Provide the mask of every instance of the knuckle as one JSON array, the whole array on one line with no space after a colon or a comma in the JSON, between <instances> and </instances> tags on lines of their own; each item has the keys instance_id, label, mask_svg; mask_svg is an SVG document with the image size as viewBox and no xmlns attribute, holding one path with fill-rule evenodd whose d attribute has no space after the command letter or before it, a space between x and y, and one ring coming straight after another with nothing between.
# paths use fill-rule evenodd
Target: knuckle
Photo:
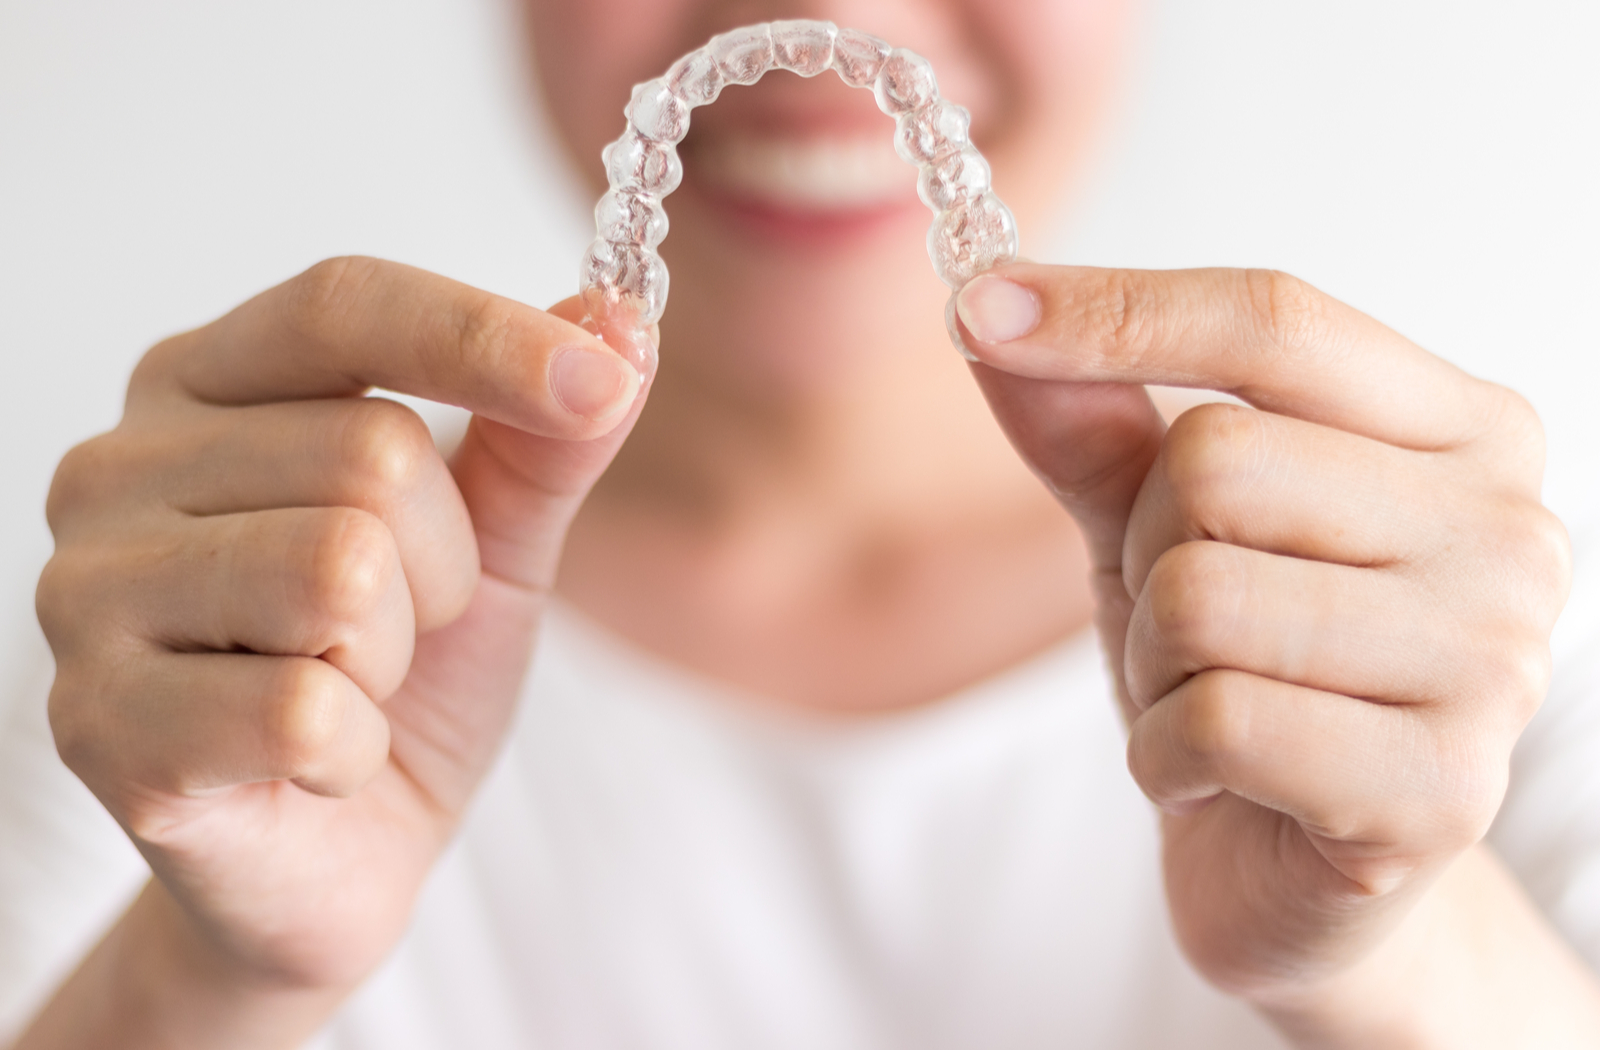
<instances>
[{"instance_id":1,"label":"knuckle","mask_svg":"<svg viewBox=\"0 0 1600 1050\"><path fill-rule=\"evenodd\" d=\"M193 342L196 333L187 332L159 341L144 353L136 364L129 379L128 389L130 402L136 401L146 393L160 388L172 373L176 364Z\"/></svg>"},{"instance_id":2,"label":"knuckle","mask_svg":"<svg viewBox=\"0 0 1600 1050\"><path fill-rule=\"evenodd\" d=\"M462 367L472 370L499 372L501 365L515 362L508 349L516 340L519 313L511 301L486 293L470 296L461 306L455 320L456 345Z\"/></svg>"},{"instance_id":3,"label":"knuckle","mask_svg":"<svg viewBox=\"0 0 1600 1050\"><path fill-rule=\"evenodd\" d=\"M1438 849L1452 852L1464 850L1482 839L1488 832L1501 806L1509 781L1509 766L1503 757L1483 755L1476 760L1463 762L1447 777L1441 805L1434 813Z\"/></svg>"},{"instance_id":4,"label":"knuckle","mask_svg":"<svg viewBox=\"0 0 1600 1050\"><path fill-rule=\"evenodd\" d=\"M1263 453L1265 430L1259 412L1239 406L1219 403L1196 406L1174 420L1163 449L1164 472L1179 513L1192 528L1207 535L1215 532L1216 517L1226 503L1225 495L1241 477L1252 472Z\"/></svg>"},{"instance_id":5,"label":"knuckle","mask_svg":"<svg viewBox=\"0 0 1600 1050\"><path fill-rule=\"evenodd\" d=\"M1169 432L1168 439L1179 444L1196 446L1208 451L1230 465L1240 452L1248 452L1258 447L1264 434L1260 413L1244 406L1221 402L1210 402L1189 408L1175 419Z\"/></svg>"},{"instance_id":6,"label":"knuckle","mask_svg":"<svg viewBox=\"0 0 1600 1050\"><path fill-rule=\"evenodd\" d=\"M1080 315L1086 330L1083 334L1085 345L1104 347L1106 355L1116 360L1133 361L1151 344L1153 322L1159 315L1152 286L1145 276L1132 271L1109 269L1099 273L1098 280L1085 290L1085 297Z\"/></svg>"},{"instance_id":7,"label":"knuckle","mask_svg":"<svg viewBox=\"0 0 1600 1050\"><path fill-rule=\"evenodd\" d=\"M1242 585L1235 561L1224 544L1191 540L1168 549L1156 560L1146 581L1144 594L1152 626L1166 646L1180 653L1203 659L1214 650L1217 639L1227 633L1239 610Z\"/></svg>"},{"instance_id":8,"label":"knuckle","mask_svg":"<svg viewBox=\"0 0 1600 1050\"><path fill-rule=\"evenodd\" d=\"M35 592L35 611L42 631L59 664L84 650L114 652L123 641L123 629L131 627L121 586L129 570L121 552L96 545L75 543L60 545L41 569Z\"/></svg>"},{"instance_id":9,"label":"knuckle","mask_svg":"<svg viewBox=\"0 0 1600 1050\"><path fill-rule=\"evenodd\" d=\"M1537 506L1531 518L1529 533L1534 546L1540 556L1539 561L1560 584L1563 592L1568 588L1573 571L1573 550L1570 532L1559 516L1542 506Z\"/></svg>"},{"instance_id":10,"label":"knuckle","mask_svg":"<svg viewBox=\"0 0 1600 1050\"><path fill-rule=\"evenodd\" d=\"M1514 452L1523 469L1542 474L1546 451L1546 435L1542 421L1537 411L1528 399L1513 389L1497 384L1484 382L1490 393L1488 400L1490 418L1488 429L1495 434L1497 444Z\"/></svg>"},{"instance_id":11,"label":"knuckle","mask_svg":"<svg viewBox=\"0 0 1600 1050\"><path fill-rule=\"evenodd\" d=\"M54 678L48 695L46 713L56 750L68 768L93 787L96 780L103 780L108 770L127 768L137 755L131 739L149 726L130 705L129 696L151 680L142 658L146 648L135 639L109 634L96 638L93 651L57 658Z\"/></svg>"},{"instance_id":12,"label":"knuckle","mask_svg":"<svg viewBox=\"0 0 1600 1050\"><path fill-rule=\"evenodd\" d=\"M1534 715L1542 704L1550 683L1553 671L1553 661L1550 648L1543 635L1526 632L1523 638L1505 638L1496 648L1496 657L1487 664L1488 693L1495 705L1503 707L1510 717L1515 729L1520 730Z\"/></svg>"},{"instance_id":13,"label":"knuckle","mask_svg":"<svg viewBox=\"0 0 1600 1050\"><path fill-rule=\"evenodd\" d=\"M1180 696L1173 698L1180 702L1174 718L1177 741L1185 755L1203 769L1221 778L1236 760L1249 751L1251 729L1250 706L1243 698L1233 674L1221 671L1211 671L1198 675L1187 683Z\"/></svg>"},{"instance_id":14,"label":"knuckle","mask_svg":"<svg viewBox=\"0 0 1600 1050\"><path fill-rule=\"evenodd\" d=\"M366 398L354 407L354 414L344 431L342 459L359 496L384 507L402 499L418 484L436 453L428 427L414 411L395 402L379 398Z\"/></svg>"},{"instance_id":15,"label":"knuckle","mask_svg":"<svg viewBox=\"0 0 1600 1050\"><path fill-rule=\"evenodd\" d=\"M93 764L97 751L98 734L95 728L95 720L89 712L82 689L75 687L68 676L59 671L50 691L47 706L47 718L57 752L66 766L85 780L85 773Z\"/></svg>"},{"instance_id":16,"label":"knuckle","mask_svg":"<svg viewBox=\"0 0 1600 1050\"><path fill-rule=\"evenodd\" d=\"M1251 709L1234 672L1212 670L1198 674L1136 721L1128 742L1127 765L1135 781L1150 799L1159 804L1182 797L1197 784L1227 785L1251 748Z\"/></svg>"},{"instance_id":17,"label":"knuckle","mask_svg":"<svg viewBox=\"0 0 1600 1050\"><path fill-rule=\"evenodd\" d=\"M376 259L357 256L323 259L289 281L284 299L285 319L293 331L317 340L326 334L331 326L351 309L352 304L360 299L380 266Z\"/></svg>"},{"instance_id":18,"label":"knuckle","mask_svg":"<svg viewBox=\"0 0 1600 1050\"><path fill-rule=\"evenodd\" d=\"M60 535L104 487L104 482L113 471L115 455L114 442L110 434L102 434L82 442L68 450L59 462L47 494L45 507L46 519L53 534Z\"/></svg>"},{"instance_id":19,"label":"knuckle","mask_svg":"<svg viewBox=\"0 0 1600 1050\"><path fill-rule=\"evenodd\" d=\"M1136 721L1129 736L1125 755L1126 767L1131 778L1145 796L1154 804L1163 805L1177 798L1181 792L1178 779L1174 774L1170 742L1165 738L1167 734L1151 733L1140 721Z\"/></svg>"},{"instance_id":20,"label":"knuckle","mask_svg":"<svg viewBox=\"0 0 1600 1050\"><path fill-rule=\"evenodd\" d=\"M41 570L35 593L35 611L45 638L55 647L67 634L72 622L70 610L74 604L71 597L75 590L74 574L62 551L58 549Z\"/></svg>"},{"instance_id":21,"label":"knuckle","mask_svg":"<svg viewBox=\"0 0 1600 1050\"><path fill-rule=\"evenodd\" d=\"M316 533L306 547L308 562L306 581L311 607L322 617L334 624L355 626L367 622L387 595L395 571L397 556L391 535L381 521L369 513L352 508L333 508L317 516L314 526Z\"/></svg>"},{"instance_id":22,"label":"knuckle","mask_svg":"<svg viewBox=\"0 0 1600 1050\"><path fill-rule=\"evenodd\" d=\"M1490 521L1477 530L1485 581L1501 598L1499 605L1508 606L1510 614L1546 629L1551 628L1565 603L1570 589L1573 566L1571 540L1564 523L1555 514L1531 499L1513 497L1502 500L1491 510Z\"/></svg>"},{"instance_id":23,"label":"knuckle","mask_svg":"<svg viewBox=\"0 0 1600 1050\"><path fill-rule=\"evenodd\" d=\"M1539 504L1528 504L1523 518L1522 533L1526 559L1532 581L1540 593L1547 596L1545 611L1551 624L1564 604L1570 588L1573 569L1573 555L1570 534L1559 517Z\"/></svg>"},{"instance_id":24,"label":"knuckle","mask_svg":"<svg viewBox=\"0 0 1600 1050\"><path fill-rule=\"evenodd\" d=\"M304 658L284 659L277 672L271 699L265 710L266 724L263 735L275 766L289 778L309 772L321 765L339 737L349 697L339 672L319 660Z\"/></svg>"},{"instance_id":25,"label":"knuckle","mask_svg":"<svg viewBox=\"0 0 1600 1050\"><path fill-rule=\"evenodd\" d=\"M1250 269L1243 272L1244 294L1259 331L1265 334L1271 344L1280 348L1307 345L1325 327L1327 319L1327 300L1314 286L1288 273L1269 269Z\"/></svg>"}]
</instances>

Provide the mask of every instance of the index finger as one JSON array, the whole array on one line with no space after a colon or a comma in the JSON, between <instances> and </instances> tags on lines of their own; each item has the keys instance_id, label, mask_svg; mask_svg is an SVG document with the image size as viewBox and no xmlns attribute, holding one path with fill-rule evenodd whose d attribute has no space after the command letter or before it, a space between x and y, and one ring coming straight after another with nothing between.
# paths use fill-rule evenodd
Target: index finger
<instances>
[{"instance_id":1,"label":"index finger","mask_svg":"<svg viewBox=\"0 0 1600 1050\"><path fill-rule=\"evenodd\" d=\"M170 379L191 396L208 403L237 405L355 396L373 386L455 405L515 427L550 437L585 440L606 433L622 419L641 387L639 372L610 347L580 327L543 311L410 266L365 257L327 260L252 299L215 322L162 344L139 369L146 378Z\"/></svg>"},{"instance_id":2,"label":"index finger","mask_svg":"<svg viewBox=\"0 0 1600 1050\"><path fill-rule=\"evenodd\" d=\"M1211 389L1232 394L1261 409L1335 427L1409 449L1440 449L1466 444L1492 423L1498 404L1493 387L1427 352L1380 323L1289 275L1267 270L1214 269L1143 271L1019 263L1001 267L971 281L960 293L957 308L970 350L984 363L1019 376L1051 380L1150 384ZM1035 323L1029 326L1027 294L1032 296Z\"/></svg>"}]
</instances>

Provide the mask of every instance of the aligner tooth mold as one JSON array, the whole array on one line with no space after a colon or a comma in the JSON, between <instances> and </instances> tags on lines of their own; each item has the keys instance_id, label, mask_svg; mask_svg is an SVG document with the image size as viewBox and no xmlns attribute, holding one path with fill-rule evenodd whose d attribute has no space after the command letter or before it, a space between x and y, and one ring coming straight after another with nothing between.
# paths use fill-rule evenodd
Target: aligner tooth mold
<instances>
[{"instance_id":1,"label":"aligner tooth mold","mask_svg":"<svg viewBox=\"0 0 1600 1050\"><path fill-rule=\"evenodd\" d=\"M935 214L927 235L927 250L937 276L953 290L945 311L947 329L956 348L970 358L955 321L955 294L974 276L1017 257L1017 231L1012 213L992 191L989 165L969 140L970 113L940 97L932 66L921 56L865 33L818 20L787 20L742 27L717 35L704 46L678 59L662 77L637 85L625 110L628 129L601 154L610 188L595 206L596 238L585 254L580 271L581 296L588 313L585 326L600 333L639 334L661 318L667 301L668 270L656 251L669 226L661 200L681 183L682 169L675 147L688 132L691 109L714 102L725 86L751 84L773 69L784 69L809 78L831 69L848 85L872 90L880 110L895 118L894 147L901 158L918 167L918 195Z\"/></svg>"}]
</instances>

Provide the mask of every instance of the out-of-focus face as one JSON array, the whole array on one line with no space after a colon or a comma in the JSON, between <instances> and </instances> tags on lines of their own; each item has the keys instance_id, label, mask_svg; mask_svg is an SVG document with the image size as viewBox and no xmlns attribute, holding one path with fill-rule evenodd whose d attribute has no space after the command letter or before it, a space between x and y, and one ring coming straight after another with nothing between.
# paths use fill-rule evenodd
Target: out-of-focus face
<instances>
[{"instance_id":1,"label":"out-of-focus face","mask_svg":"<svg viewBox=\"0 0 1600 1050\"><path fill-rule=\"evenodd\" d=\"M830 73L809 80L776 70L752 86L726 88L715 103L696 110L683 145L684 181L667 202L671 232L660 250L671 271L671 296L663 328L664 358L729 394L762 402L811 388L849 382L858 373L943 342L944 287L934 278L923 245L930 216L915 193L915 171L893 152L893 122L877 109L870 92L849 88ZM733 26L778 18L819 18L871 32L930 59L945 97L972 110L972 138L992 164L995 189L1018 216L1024 255L1073 173L1103 100L1120 47L1126 0L844 0L803 3L722 2L709 0L524 0L539 78L556 127L597 194L604 187L599 151L623 129L622 109L634 83L659 75L680 55Z\"/></svg>"}]
</instances>

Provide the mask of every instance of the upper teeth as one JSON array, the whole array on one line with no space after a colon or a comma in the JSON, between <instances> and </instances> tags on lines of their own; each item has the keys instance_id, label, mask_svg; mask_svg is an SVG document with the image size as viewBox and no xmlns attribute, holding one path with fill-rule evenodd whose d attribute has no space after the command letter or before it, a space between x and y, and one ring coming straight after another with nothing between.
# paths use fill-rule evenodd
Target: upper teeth
<instances>
[{"instance_id":1,"label":"upper teeth","mask_svg":"<svg viewBox=\"0 0 1600 1050\"><path fill-rule=\"evenodd\" d=\"M844 210L881 204L914 194L915 179L883 137L759 137L724 135L694 146L694 169L711 184L740 195L777 205L818 210Z\"/></svg>"}]
</instances>

